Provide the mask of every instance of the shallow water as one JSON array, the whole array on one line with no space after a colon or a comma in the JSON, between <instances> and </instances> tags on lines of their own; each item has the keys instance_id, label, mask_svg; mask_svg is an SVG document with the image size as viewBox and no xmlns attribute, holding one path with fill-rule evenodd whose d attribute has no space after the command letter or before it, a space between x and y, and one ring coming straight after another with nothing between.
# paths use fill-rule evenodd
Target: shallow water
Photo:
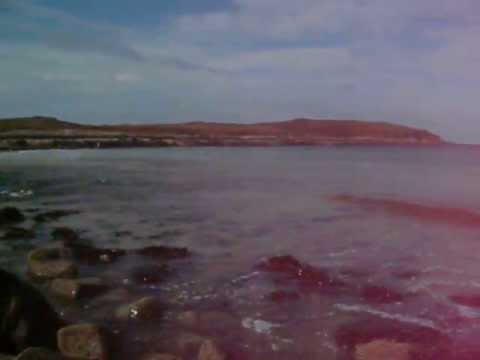
<instances>
[{"instance_id":1,"label":"shallow water","mask_svg":"<svg viewBox=\"0 0 480 360\"><path fill-rule=\"evenodd\" d=\"M208 320L194 332L213 337L230 351L232 358L262 359L273 354L280 359L341 359L354 357L356 344L383 337L438 349L423 353L416 358L475 359L480 352L476 340L480 334L480 246L480 225L463 226L462 221L444 221L443 216L422 216L423 212L394 211L384 206L365 206L359 201L331 201L339 194L391 204L418 204L431 210L453 209L449 217L463 216L455 208L475 214L480 211L480 152L470 148L414 148L358 147L288 148L220 148L40 151L0 154L0 202L26 210L71 209L81 212L53 223L35 226L37 238L28 242L0 242L0 266L23 275L25 271L25 254L31 247L48 244L51 226L71 226L97 246L135 249L150 245L186 246L194 253L190 259L173 262L170 279L158 284L130 284L128 299L149 293L161 297L168 306L162 321L134 325L134 337L128 337L136 346L124 345L135 354L149 349L174 352L169 346L185 329L175 321L177 314L187 309L207 313L212 310L228 313L234 319L225 323ZM55 305L67 319L90 319L110 325L107 314L115 303L102 307L97 298L80 303L78 307ZM82 271L102 274L115 284L126 284L130 269L145 260L132 256L110 266L86 267ZM270 271L261 266L268 258L288 254L299 260L303 269L314 274L307 279L278 269ZM321 273L338 282L340 286L326 286L316 283ZM351 332L371 323L362 336Z\"/></svg>"}]
</instances>

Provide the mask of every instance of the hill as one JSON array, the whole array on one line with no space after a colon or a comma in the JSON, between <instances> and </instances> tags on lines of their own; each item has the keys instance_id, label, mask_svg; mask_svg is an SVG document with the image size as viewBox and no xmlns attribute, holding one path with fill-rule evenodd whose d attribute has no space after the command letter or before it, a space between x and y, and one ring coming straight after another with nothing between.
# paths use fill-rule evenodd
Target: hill
<instances>
[{"instance_id":1,"label":"hill","mask_svg":"<svg viewBox=\"0 0 480 360\"><path fill-rule=\"evenodd\" d=\"M202 122L195 122L172 124L107 125L99 126L77 124L48 117L33 117L28 118L0 119L0 147L12 147L12 140L14 146L47 147L103 147L126 146L252 146L287 145L434 145L446 143L440 137L428 131L384 122L373 122L353 120L318 120L301 118L286 121L245 124Z\"/></svg>"}]
</instances>

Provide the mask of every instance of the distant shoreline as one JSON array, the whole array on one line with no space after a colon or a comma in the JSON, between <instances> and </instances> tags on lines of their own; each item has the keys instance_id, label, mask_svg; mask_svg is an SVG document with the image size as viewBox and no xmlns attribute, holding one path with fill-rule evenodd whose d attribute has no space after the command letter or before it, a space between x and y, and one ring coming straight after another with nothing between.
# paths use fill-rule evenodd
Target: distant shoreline
<instances>
[{"instance_id":1,"label":"distant shoreline","mask_svg":"<svg viewBox=\"0 0 480 360\"><path fill-rule=\"evenodd\" d=\"M28 118L0 119L0 150L79 149L89 148L188 147L293 146L424 146L448 144L442 138L428 131L384 122L373 122L353 120L323 120L301 119L267 123L243 124L196 122L175 124L117 125L94 126L77 124L47 117L34 117Z\"/></svg>"}]
</instances>

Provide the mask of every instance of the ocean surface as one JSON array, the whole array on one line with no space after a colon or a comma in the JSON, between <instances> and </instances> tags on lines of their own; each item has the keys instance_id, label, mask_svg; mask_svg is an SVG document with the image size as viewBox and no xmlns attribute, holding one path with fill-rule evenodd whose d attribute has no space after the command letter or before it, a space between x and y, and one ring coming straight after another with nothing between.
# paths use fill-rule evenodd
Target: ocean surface
<instances>
[{"instance_id":1,"label":"ocean surface","mask_svg":"<svg viewBox=\"0 0 480 360\"><path fill-rule=\"evenodd\" d=\"M261 359L274 355L278 359L376 359L359 345L381 339L408 345L414 359L479 359L480 351L480 222L475 216L480 213L480 151L473 148L451 147L276 147L270 148L183 148L96 150L61 150L0 153L0 206L12 205L29 213L60 209L79 212L50 223L41 224L25 223L36 231L35 240L0 241L0 266L25 277L26 267L25 255L30 249L49 244L52 226L69 226L98 247L133 249L161 245L189 248L193 256L175 263L167 280L153 284L132 284L128 272L142 261L137 258L126 258L114 264L84 270L102 276L115 284L128 285L128 299L145 294L159 296L166 304L162 321L136 326L128 349L136 354L149 347L157 351L176 352L168 347L185 329L177 320L178 315L187 310L210 314L216 311L218 320L208 320L198 328L189 331L213 338L235 359ZM68 319L88 319L109 325L108 313L115 304L95 307L97 299L86 299L77 306L56 304L58 310ZM409 359L396 354L387 357L391 359ZM383 351L396 351L385 342ZM172 339L162 346L160 339Z\"/></svg>"}]
</instances>

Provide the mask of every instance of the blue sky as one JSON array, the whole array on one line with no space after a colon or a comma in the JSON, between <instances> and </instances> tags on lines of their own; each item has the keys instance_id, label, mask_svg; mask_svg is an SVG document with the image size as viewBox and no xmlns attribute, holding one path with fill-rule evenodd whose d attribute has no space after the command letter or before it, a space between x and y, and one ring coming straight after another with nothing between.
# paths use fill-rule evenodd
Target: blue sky
<instances>
[{"instance_id":1,"label":"blue sky","mask_svg":"<svg viewBox=\"0 0 480 360\"><path fill-rule=\"evenodd\" d=\"M480 143L480 126L477 93L480 82L480 48L477 44L480 37L480 3L475 0L233 0L81 0L0 0L0 116L53 115L67 120L91 123L206 121L245 122L280 120L302 116L320 118L351 118L387 121L429 129L452 141Z\"/></svg>"}]
</instances>

